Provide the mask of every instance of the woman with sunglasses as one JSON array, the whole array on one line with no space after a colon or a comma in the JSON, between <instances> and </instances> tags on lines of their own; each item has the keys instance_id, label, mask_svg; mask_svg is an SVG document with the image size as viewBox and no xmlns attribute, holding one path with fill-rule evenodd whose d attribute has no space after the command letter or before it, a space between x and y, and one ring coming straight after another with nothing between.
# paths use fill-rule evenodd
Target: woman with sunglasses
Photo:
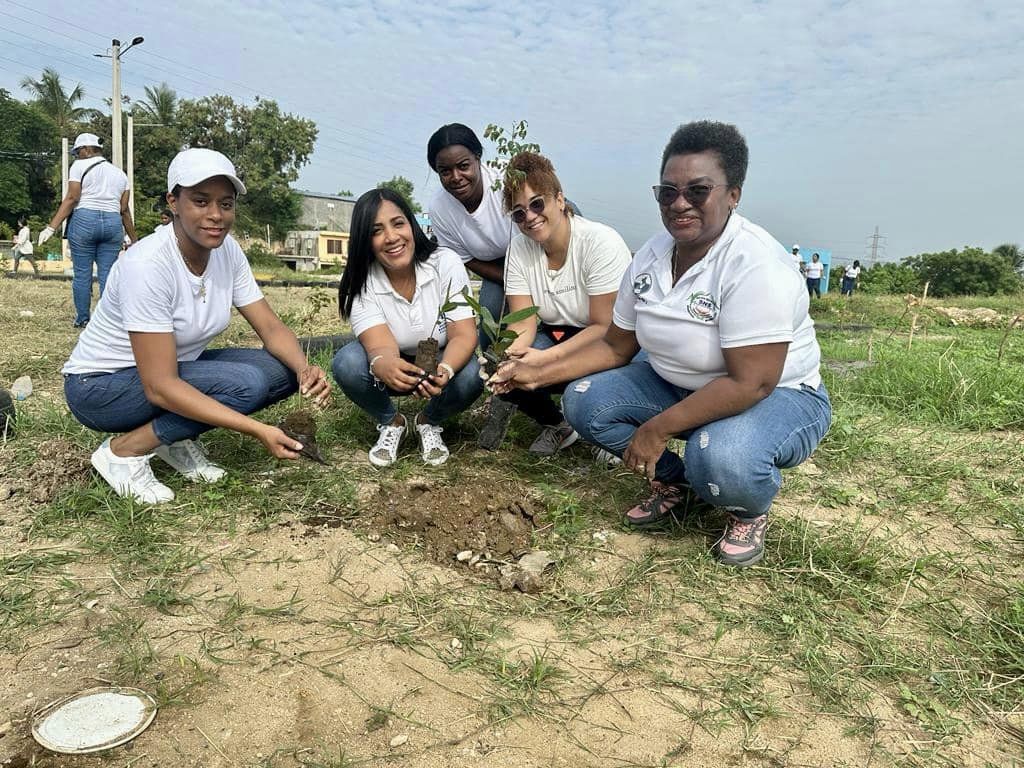
<instances>
[{"instance_id":1,"label":"woman with sunglasses","mask_svg":"<svg viewBox=\"0 0 1024 768\"><path fill-rule=\"evenodd\" d=\"M622 279L608 333L568 359L536 366L523 361L508 362L492 381L500 391L513 386L532 390L551 382L585 376L567 387L562 403L566 417L582 437L623 458L624 465L650 479L652 496L625 513L624 522L641 527L665 520L684 499L687 488L707 503L724 509L727 523L714 551L722 563L746 567L762 560L769 510L782 482L781 471L807 459L829 427L832 409L819 373L820 353L809 312L807 291L783 247L766 231L736 213L746 173L748 152L745 140L733 125L703 121L682 125L672 136L662 156L660 183L653 188L665 229L640 248ZM682 457L666 447L673 437L687 441ZM632 360L641 347L649 357Z\"/></svg>"},{"instance_id":2,"label":"woman with sunglasses","mask_svg":"<svg viewBox=\"0 0 1024 768\"><path fill-rule=\"evenodd\" d=\"M540 154L524 152L510 160L503 185L503 203L521 233L512 240L507 263L505 287L510 314L537 305L540 325L534 316L509 326L519 335L506 351L509 357L537 365L557 362L603 337L610 323L618 285L631 259L629 248L615 229L573 214L551 162ZM528 450L536 455L549 456L573 443L579 436L565 419L553 395L561 395L565 381L531 391L514 390L502 396L543 427L541 433Z\"/></svg>"},{"instance_id":3,"label":"woman with sunglasses","mask_svg":"<svg viewBox=\"0 0 1024 768\"><path fill-rule=\"evenodd\" d=\"M458 255L426 238L404 197L386 188L370 190L359 197L353 210L348 260L339 286L339 305L341 317L349 320L357 339L337 352L331 365L336 380L348 398L375 420L379 436L369 453L369 461L378 468L394 464L408 424L391 399L396 396L412 395L428 401L415 420L423 462L436 466L446 462L450 453L443 440L441 423L470 407L483 389L476 357L476 325L472 310L463 304L447 310L444 305L468 287L468 275ZM440 358L435 370L423 370L415 364L418 342L430 338L437 340Z\"/></svg>"},{"instance_id":4,"label":"woman with sunglasses","mask_svg":"<svg viewBox=\"0 0 1024 768\"><path fill-rule=\"evenodd\" d=\"M479 300L497 318L502 317L504 302L504 263L512 232L509 217L503 206L500 192L494 189L495 174L481 160L483 149L481 142L470 128L460 123L453 123L440 127L428 140L427 157L429 165L438 175L443 189L436 193L429 205L431 224L439 245L453 250L463 261L467 269L482 278ZM479 340L485 350L489 342L481 331Z\"/></svg>"},{"instance_id":5,"label":"woman with sunglasses","mask_svg":"<svg viewBox=\"0 0 1024 768\"><path fill-rule=\"evenodd\" d=\"M246 191L228 157L209 149L193 148L177 153L167 171L167 199L174 220L134 245L115 263L95 312L63 368L66 402L76 418L90 429L119 434L104 441L92 455L92 465L118 494L147 504L173 501L174 492L155 478L149 463L154 454L192 482L216 482L226 471L210 461L196 438L216 426L256 437L276 458L297 459L303 446L278 428L253 419L249 415L299 391L323 404L332 389L324 371L308 362L293 332L279 319L259 290L244 252L229 234L234 222L236 197ZM234 307L263 341L263 348L206 348L229 324Z\"/></svg>"}]
</instances>

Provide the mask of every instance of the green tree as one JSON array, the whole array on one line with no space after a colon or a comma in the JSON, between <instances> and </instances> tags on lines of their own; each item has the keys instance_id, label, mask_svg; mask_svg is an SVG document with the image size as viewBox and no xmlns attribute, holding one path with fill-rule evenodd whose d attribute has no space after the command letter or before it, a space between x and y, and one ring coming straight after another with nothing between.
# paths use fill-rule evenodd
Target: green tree
<instances>
[{"instance_id":1,"label":"green tree","mask_svg":"<svg viewBox=\"0 0 1024 768\"><path fill-rule=\"evenodd\" d=\"M0 219L13 225L19 215L45 212L50 213L56 203L57 189L54 185L52 172L57 163L59 146L57 132L52 122L38 107L20 102L0 88L0 124L5 128L0 134Z\"/></svg>"},{"instance_id":2,"label":"green tree","mask_svg":"<svg viewBox=\"0 0 1024 768\"><path fill-rule=\"evenodd\" d=\"M1007 260L1011 265L1015 272L1024 275L1024 251L1019 244L1008 243L997 246L992 253Z\"/></svg>"},{"instance_id":3,"label":"green tree","mask_svg":"<svg viewBox=\"0 0 1024 768\"><path fill-rule=\"evenodd\" d=\"M413 212L417 214L422 212L422 208L416 201L413 196L414 186L412 182L403 176L394 176L391 180L379 182L377 186L378 189L387 188L399 194L406 200Z\"/></svg>"},{"instance_id":4,"label":"green tree","mask_svg":"<svg viewBox=\"0 0 1024 768\"><path fill-rule=\"evenodd\" d=\"M239 201L238 230L256 232L268 224L276 236L281 237L296 224L301 207L300 199L290 188L312 153L318 130L313 121L281 112L276 102L257 98L253 106L239 104L226 94L178 102L176 125L183 146L215 148L231 159L245 183L249 193Z\"/></svg>"},{"instance_id":5,"label":"green tree","mask_svg":"<svg viewBox=\"0 0 1024 768\"><path fill-rule=\"evenodd\" d=\"M55 123L60 136L70 136L77 132L81 122L90 119L97 110L77 106L84 97L84 88L78 83L70 92L66 90L56 70L45 67L39 81L29 77L22 78L21 86L33 96L33 102Z\"/></svg>"},{"instance_id":6,"label":"green tree","mask_svg":"<svg viewBox=\"0 0 1024 768\"><path fill-rule=\"evenodd\" d=\"M132 110L135 120L168 126L174 125L177 109L177 93L165 82L157 86L145 86L145 98L134 103Z\"/></svg>"},{"instance_id":7,"label":"green tree","mask_svg":"<svg viewBox=\"0 0 1024 768\"><path fill-rule=\"evenodd\" d=\"M338 192L336 196L342 197L351 198L355 197L354 193L350 190L346 189Z\"/></svg>"},{"instance_id":8,"label":"green tree","mask_svg":"<svg viewBox=\"0 0 1024 768\"><path fill-rule=\"evenodd\" d=\"M919 292L921 285L918 274L910 267L905 264L886 262L863 268L859 281L861 291L870 294L895 294L899 295Z\"/></svg>"},{"instance_id":9,"label":"green tree","mask_svg":"<svg viewBox=\"0 0 1024 768\"><path fill-rule=\"evenodd\" d=\"M919 254L902 261L916 272L921 283L928 282L930 294L939 297L954 295L988 295L1014 292L1021 289L1021 278L1014 270L1012 264L1003 256L986 252L980 248L965 247L961 252L956 249L944 252Z\"/></svg>"}]
</instances>

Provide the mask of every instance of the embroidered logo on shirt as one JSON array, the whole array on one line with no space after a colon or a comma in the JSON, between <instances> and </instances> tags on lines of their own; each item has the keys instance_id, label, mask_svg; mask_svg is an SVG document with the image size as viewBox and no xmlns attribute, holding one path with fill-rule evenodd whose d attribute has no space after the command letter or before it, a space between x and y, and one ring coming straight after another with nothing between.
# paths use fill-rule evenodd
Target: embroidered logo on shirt
<instances>
[{"instance_id":1,"label":"embroidered logo on shirt","mask_svg":"<svg viewBox=\"0 0 1024 768\"><path fill-rule=\"evenodd\" d=\"M636 277L633 283L633 288L634 294L638 297L650 291L652 287L653 283L651 275L645 272Z\"/></svg>"},{"instance_id":2,"label":"embroidered logo on shirt","mask_svg":"<svg viewBox=\"0 0 1024 768\"><path fill-rule=\"evenodd\" d=\"M699 291L689 295L687 306L687 312L693 318L705 323L713 323L718 316L719 306L717 302L711 294L705 291Z\"/></svg>"}]
</instances>

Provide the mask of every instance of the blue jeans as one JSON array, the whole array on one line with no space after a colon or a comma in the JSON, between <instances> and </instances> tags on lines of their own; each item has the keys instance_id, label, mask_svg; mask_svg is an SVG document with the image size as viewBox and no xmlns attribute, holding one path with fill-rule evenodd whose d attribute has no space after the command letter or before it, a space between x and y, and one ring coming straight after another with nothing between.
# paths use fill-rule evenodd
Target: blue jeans
<instances>
[{"instance_id":1,"label":"blue jeans","mask_svg":"<svg viewBox=\"0 0 1024 768\"><path fill-rule=\"evenodd\" d=\"M498 322L504 313L505 295L503 284L494 282L482 277L482 282L479 297L480 304L488 309ZM490 345L490 339L483 333L482 324L479 333L479 340L481 351L485 351Z\"/></svg>"},{"instance_id":2,"label":"blue jeans","mask_svg":"<svg viewBox=\"0 0 1024 768\"><path fill-rule=\"evenodd\" d=\"M83 425L101 432L124 433L151 422L157 437L163 445L194 438L214 427L156 407L147 400L137 369L133 366L113 373L70 374L65 376L65 396L71 412ZM252 414L297 392L298 386L296 375L264 349L237 348L205 350L196 361L178 363L179 377L200 391L239 413Z\"/></svg>"},{"instance_id":3,"label":"blue jeans","mask_svg":"<svg viewBox=\"0 0 1024 768\"><path fill-rule=\"evenodd\" d=\"M820 288L821 278L806 278L807 289L810 297L815 297L820 298L821 296Z\"/></svg>"},{"instance_id":4,"label":"blue jeans","mask_svg":"<svg viewBox=\"0 0 1024 768\"><path fill-rule=\"evenodd\" d=\"M91 291L93 267L95 262L99 287L99 295L102 296L108 274L117 258L123 243L124 231L120 214L81 208L74 211L67 233L73 266L72 294L76 312L75 324L82 324L90 318Z\"/></svg>"},{"instance_id":5,"label":"blue jeans","mask_svg":"<svg viewBox=\"0 0 1024 768\"><path fill-rule=\"evenodd\" d=\"M742 413L679 434L686 442L684 457L666 449L656 464L655 479L676 485L688 482L696 494L708 504L723 507L742 518L754 518L768 511L783 482L780 469L794 467L809 458L831 423L831 404L823 384L816 390L804 385L799 389L777 388L766 398ZM567 387L561 403L567 419L584 439L621 457L638 427L693 393L663 380L646 360L579 379Z\"/></svg>"},{"instance_id":6,"label":"blue jeans","mask_svg":"<svg viewBox=\"0 0 1024 768\"><path fill-rule=\"evenodd\" d=\"M369 362L364 348L359 341L354 341L337 351L332 362L332 371L335 379L348 398L380 425L390 424L398 412L391 397L407 395L411 392L400 392L379 386L369 370ZM463 368L459 370L438 396L431 398L424 409L425 418L431 425L437 425L465 410L476 400L483 388L477 360L473 357ZM404 358L411 361L411 357Z\"/></svg>"}]
</instances>

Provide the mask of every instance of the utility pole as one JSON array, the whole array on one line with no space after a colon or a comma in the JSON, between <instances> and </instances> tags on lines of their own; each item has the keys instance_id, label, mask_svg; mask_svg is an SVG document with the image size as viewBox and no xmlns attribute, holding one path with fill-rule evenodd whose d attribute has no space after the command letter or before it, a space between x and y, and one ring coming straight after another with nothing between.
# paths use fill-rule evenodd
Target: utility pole
<instances>
[{"instance_id":1,"label":"utility pole","mask_svg":"<svg viewBox=\"0 0 1024 768\"><path fill-rule=\"evenodd\" d=\"M117 39L112 39L111 54L94 54L95 57L112 58L112 163L121 170L124 166L122 145L123 137L121 124L122 114L120 64L121 56L134 46L142 44L145 39L141 36L135 36L128 46L121 50L121 42Z\"/></svg>"},{"instance_id":2,"label":"utility pole","mask_svg":"<svg viewBox=\"0 0 1024 768\"><path fill-rule=\"evenodd\" d=\"M129 209L133 222L135 221L134 167L134 126L133 115L127 116L127 159L125 171L128 179L129 189Z\"/></svg>"},{"instance_id":3,"label":"utility pole","mask_svg":"<svg viewBox=\"0 0 1024 768\"><path fill-rule=\"evenodd\" d=\"M879 238L879 229L876 224L872 238L871 249L871 266L873 267L877 262Z\"/></svg>"}]
</instances>

